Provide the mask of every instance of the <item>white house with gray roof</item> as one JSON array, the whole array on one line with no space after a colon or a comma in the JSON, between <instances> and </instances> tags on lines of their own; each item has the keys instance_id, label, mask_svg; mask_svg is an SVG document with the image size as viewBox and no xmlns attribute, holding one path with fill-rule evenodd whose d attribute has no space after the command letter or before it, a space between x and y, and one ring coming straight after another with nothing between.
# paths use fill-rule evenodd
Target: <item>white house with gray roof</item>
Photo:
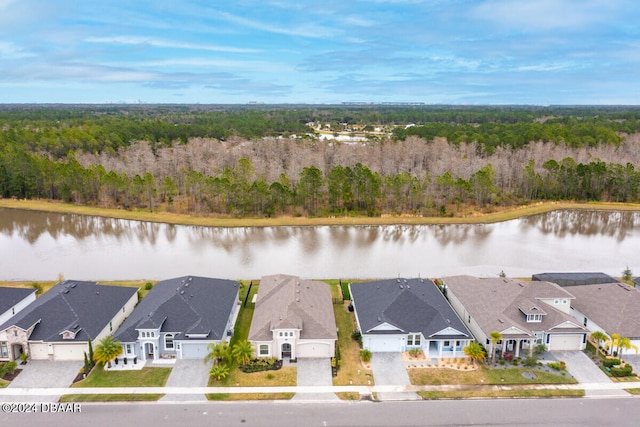
<instances>
[{"instance_id":1,"label":"white house with gray roof","mask_svg":"<svg viewBox=\"0 0 640 427\"><path fill-rule=\"evenodd\" d=\"M97 341L113 333L133 310L138 300L136 288L100 285L94 282L68 280L59 283L10 319L0 326L0 341L5 343L0 345L7 347L8 359L14 360L22 353L27 353L33 360L71 360L82 361L88 349L88 340Z\"/></svg>"},{"instance_id":2,"label":"white house with gray roof","mask_svg":"<svg viewBox=\"0 0 640 427\"><path fill-rule=\"evenodd\" d=\"M207 345L230 340L240 307L239 294L240 285L237 281L193 276L186 276L157 282L119 329L114 336L123 345L123 354L118 358L121 363L127 361L167 359L202 359L208 354Z\"/></svg>"},{"instance_id":3,"label":"white house with gray roof","mask_svg":"<svg viewBox=\"0 0 640 427\"><path fill-rule=\"evenodd\" d=\"M629 338L632 344L640 348L640 290L623 283L608 283L566 287L565 289L573 294L576 298L571 303L571 314L590 331L602 331L609 335L616 333L623 337ZM622 354L636 354L635 349L623 350Z\"/></svg>"},{"instance_id":4,"label":"white house with gray roof","mask_svg":"<svg viewBox=\"0 0 640 427\"><path fill-rule=\"evenodd\" d=\"M490 343L489 334L494 331L500 332L503 338L497 347L504 351L511 351L518 357L522 349L530 349L530 345L545 344L549 350L584 350L588 330L570 314L570 305L575 298L570 292L554 283L542 281L521 281L505 278L490 278L482 279L470 276L443 277L445 293L453 308L467 325L477 340L488 348Z\"/></svg>"},{"instance_id":5,"label":"white house with gray roof","mask_svg":"<svg viewBox=\"0 0 640 427\"><path fill-rule=\"evenodd\" d=\"M428 358L466 357L462 349L474 338L464 323L460 319L434 283L426 279L390 279L380 281L349 284L358 329L362 335L363 347L374 352L400 352L412 349L421 349Z\"/></svg>"},{"instance_id":6,"label":"white house with gray roof","mask_svg":"<svg viewBox=\"0 0 640 427\"><path fill-rule=\"evenodd\" d=\"M295 276L281 274L262 277L255 302L255 308L248 338L256 352L256 357L274 357L279 359L292 358L325 358L334 356L337 333L330 289L328 283L301 279Z\"/></svg>"}]
</instances>

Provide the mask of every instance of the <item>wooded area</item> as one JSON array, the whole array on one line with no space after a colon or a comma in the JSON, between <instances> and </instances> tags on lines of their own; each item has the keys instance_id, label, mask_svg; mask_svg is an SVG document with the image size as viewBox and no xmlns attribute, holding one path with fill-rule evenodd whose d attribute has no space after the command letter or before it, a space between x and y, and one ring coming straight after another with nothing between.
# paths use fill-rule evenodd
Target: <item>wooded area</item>
<instances>
[{"instance_id":1,"label":"wooded area","mask_svg":"<svg viewBox=\"0 0 640 427\"><path fill-rule=\"evenodd\" d=\"M142 208L239 216L309 215L377 215L384 214L451 215L464 204L480 209L545 200L594 200L636 202L640 200L640 107L525 107L257 106L19 106L0 107L0 196L5 197L54 199L107 207ZM331 135L366 136L361 140L337 141ZM319 138L318 128L328 129L329 139Z\"/></svg>"}]
</instances>

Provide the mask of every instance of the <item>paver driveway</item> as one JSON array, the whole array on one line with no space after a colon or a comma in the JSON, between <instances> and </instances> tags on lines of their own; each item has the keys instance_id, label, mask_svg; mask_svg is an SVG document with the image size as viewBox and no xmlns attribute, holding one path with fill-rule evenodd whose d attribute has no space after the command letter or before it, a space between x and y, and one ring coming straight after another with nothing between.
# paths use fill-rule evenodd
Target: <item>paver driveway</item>
<instances>
[{"instance_id":1,"label":"paver driveway","mask_svg":"<svg viewBox=\"0 0 640 427\"><path fill-rule=\"evenodd\" d=\"M403 386L410 385L410 381L406 369L406 365L400 353L392 352L381 352L372 354L371 363L371 367L373 372L374 380L376 385L394 385ZM378 400L416 400L421 398L416 393L410 392L382 392L378 393Z\"/></svg>"},{"instance_id":2,"label":"paver driveway","mask_svg":"<svg viewBox=\"0 0 640 427\"><path fill-rule=\"evenodd\" d=\"M296 363L297 369L297 386L332 386L331 362L329 358L299 358ZM297 393L292 400L311 400L315 401L322 400L339 400L335 393L329 392L321 392L317 393Z\"/></svg>"},{"instance_id":3,"label":"paver driveway","mask_svg":"<svg viewBox=\"0 0 640 427\"><path fill-rule=\"evenodd\" d=\"M64 388L70 386L84 363L76 361L54 361L30 360L27 364L18 366L22 371L11 383L8 388ZM41 401L57 401L60 396L24 396L23 400L21 395L17 400ZM2 399L11 400L12 396L6 396Z\"/></svg>"},{"instance_id":4,"label":"paver driveway","mask_svg":"<svg viewBox=\"0 0 640 427\"><path fill-rule=\"evenodd\" d=\"M165 386L170 387L206 387L209 379L209 372L211 368L211 362L205 363L201 358L196 360L178 360L172 365L172 370ZM165 401L206 401L206 397L202 394L174 394L172 395L166 395L160 400ZM148 366L154 366L153 364Z\"/></svg>"}]
</instances>

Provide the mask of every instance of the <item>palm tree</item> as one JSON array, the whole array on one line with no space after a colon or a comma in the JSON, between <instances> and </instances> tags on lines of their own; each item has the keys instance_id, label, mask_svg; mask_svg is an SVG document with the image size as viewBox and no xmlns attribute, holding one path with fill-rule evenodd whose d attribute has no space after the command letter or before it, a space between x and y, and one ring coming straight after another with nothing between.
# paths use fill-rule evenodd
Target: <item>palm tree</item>
<instances>
[{"instance_id":1,"label":"palm tree","mask_svg":"<svg viewBox=\"0 0 640 427\"><path fill-rule=\"evenodd\" d=\"M229 374L229 367L223 364L221 365L216 365L212 367L210 371L210 375L214 377L216 380L220 381L226 378Z\"/></svg>"},{"instance_id":2,"label":"palm tree","mask_svg":"<svg viewBox=\"0 0 640 427\"><path fill-rule=\"evenodd\" d=\"M111 360L115 359L118 356L123 353L122 347L119 341L112 339L114 338L110 335L100 340L99 344L95 347L93 356L95 361L104 365L106 363L110 369L111 367Z\"/></svg>"},{"instance_id":3,"label":"palm tree","mask_svg":"<svg viewBox=\"0 0 640 427\"><path fill-rule=\"evenodd\" d=\"M595 341L597 345L596 350L596 354L598 353L602 342L609 340L609 336L605 333L602 331L595 331L590 334L590 338Z\"/></svg>"},{"instance_id":4,"label":"palm tree","mask_svg":"<svg viewBox=\"0 0 640 427\"><path fill-rule=\"evenodd\" d=\"M634 349L637 355L639 350L637 345L632 344L629 338L625 337L621 337L618 341L619 356L621 357L622 350L627 350Z\"/></svg>"},{"instance_id":5,"label":"palm tree","mask_svg":"<svg viewBox=\"0 0 640 427\"><path fill-rule=\"evenodd\" d=\"M489 334L491 341L491 357L492 363L495 363L495 356L497 343L501 340L502 340L502 336L500 332L496 331L494 331Z\"/></svg>"},{"instance_id":6,"label":"palm tree","mask_svg":"<svg viewBox=\"0 0 640 427\"><path fill-rule=\"evenodd\" d=\"M215 365L218 365L225 361L228 361L230 358L230 349L228 341L222 341L218 343L211 343L206 347L209 352L204 358L204 362L213 361Z\"/></svg>"},{"instance_id":7,"label":"palm tree","mask_svg":"<svg viewBox=\"0 0 640 427\"><path fill-rule=\"evenodd\" d=\"M463 348L464 354L472 359L472 363L476 361L481 362L484 358L486 354L484 348L478 343L473 341Z\"/></svg>"},{"instance_id":8,"label":"palm tree","mask_svg":"<svg viewBox=\"0 0 640 427\"><path fill-rule=\"evenodd\" d=\"M231 353L234 359L240 364L245 365L250 362L253 356L254 352L253 348L251 343L246 340L243 340L238 342L234 345Z\"/></svg>"},{"instance_id":9,"label":"palm tree","mask_svg":"<svg viewBox=\"0 0 640 427\"><path fill-rule=\"evenodd\" d=\"M617 356L617 352L618 352L616 348L619 344L620 336L618 333L612 333L609 340L606 344L605 347L609 350L610 354L614 354L614 352Z\"/></svg>"}]
</instances>

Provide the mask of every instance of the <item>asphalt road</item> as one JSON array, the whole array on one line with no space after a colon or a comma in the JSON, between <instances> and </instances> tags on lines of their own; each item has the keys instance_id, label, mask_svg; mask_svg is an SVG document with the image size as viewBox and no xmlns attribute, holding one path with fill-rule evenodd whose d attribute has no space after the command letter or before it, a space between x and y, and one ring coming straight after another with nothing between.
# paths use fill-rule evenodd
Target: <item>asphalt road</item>
<instances>
[{"instance_id":1,"label":"asphalt road","mask_svg":"<svg viewBox=\"0 0 640 427\"><path fill-rule=\"evenodd\" d=\"M640 407L638 398L622 398L521 399L420 401L400 402L340 402L332 403L260 402L177 403L107 404L81 404L81 413L0 413L0 425L59 426L104 426L125 425L162 427L167 426L235 426L268 427L276 425L280 427L349 426L456 426L469 425L492 426L635 426L640 426Z\"/></svg>"}]
</instances>

